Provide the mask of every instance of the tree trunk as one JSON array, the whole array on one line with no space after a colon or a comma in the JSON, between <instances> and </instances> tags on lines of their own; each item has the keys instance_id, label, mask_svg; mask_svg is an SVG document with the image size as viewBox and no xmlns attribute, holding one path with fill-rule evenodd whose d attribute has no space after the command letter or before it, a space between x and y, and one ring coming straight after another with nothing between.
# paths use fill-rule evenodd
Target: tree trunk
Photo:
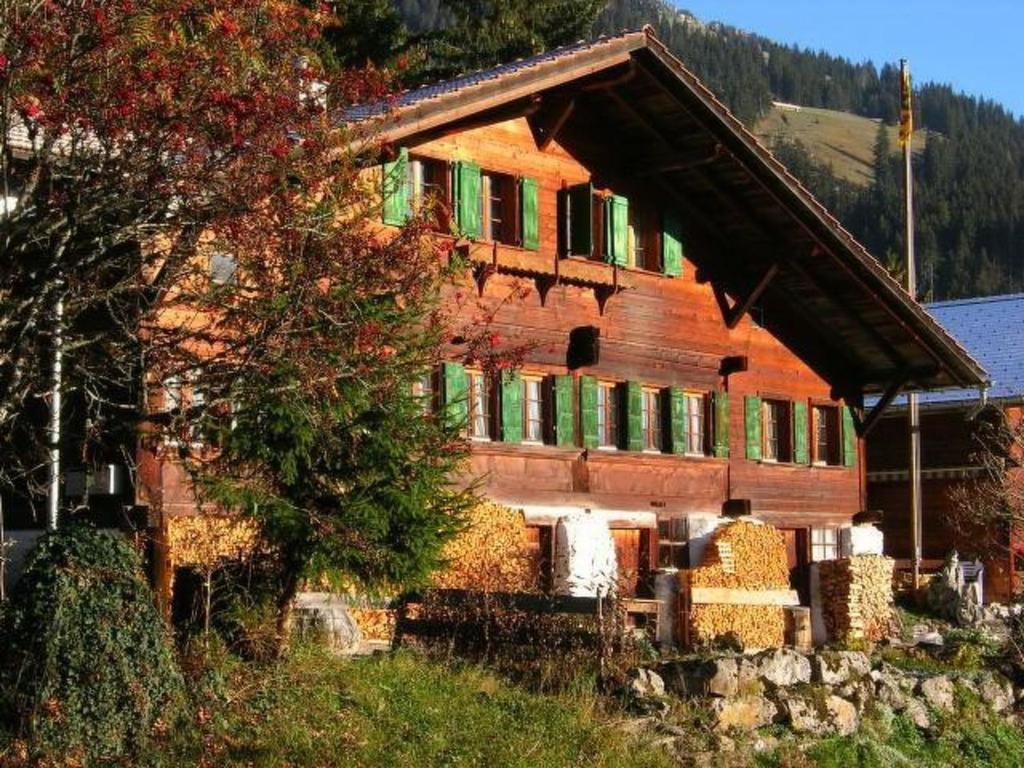
<instances>
[{"instance_id":1,"label":"tree trunk","mask_svg":"<svg viewBox=\"0 0 1024 768\"><path fill-rule=\"evenodd\" d=\"M288 653L292 632L294 603L300 584L300 569L291 566L285 573L281 591L276 604L277 611L276 622L276 644L275 653L278 658L282 658Z\"/></svg>"}]
</instances>

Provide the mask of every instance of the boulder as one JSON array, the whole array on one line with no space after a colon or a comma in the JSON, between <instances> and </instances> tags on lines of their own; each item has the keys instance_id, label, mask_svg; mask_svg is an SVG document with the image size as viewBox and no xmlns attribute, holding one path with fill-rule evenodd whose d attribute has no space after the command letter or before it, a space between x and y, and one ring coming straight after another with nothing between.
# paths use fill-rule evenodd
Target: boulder
<instances>
[{"instance_id":1,"label":"boulder","mask_svg":"<svg viewBox=\"0 0 1024 768\"><path fill-rule=\"evenodd\" d=\"M755 656L752 660L756 665L759 678L763 681L777 687L787 687L803 683L809 683L811 679L811 664L807 657L793 650L783 648L765 651Z\"/></svg>"},{"instance_id":2,"label":"boulder","mask_svg":"<svg viewBox=\"0 0 1024 768\"><path fill-rule=\"evenodd\" d=\"M856 731L859 724L858 711L854 704L836 695L830 695L826 700L825 704L829 714L829 728L842 735L849 735Z\"/></svg>"},{"instance_id":3,"label":"boulder","mask_svg":"<svg viewBox=\"0 0 1024 768\"><path fill-rule=\"evenodd\" d=\"M333 651L344 654L356 652L362 643L362 635L357 624L348 612L345 599L341 596L325 592L300 592L295 599L294 607L295 629L304 638L309 636L322 638Z\"/></svg>"},{"instance_id":4,"label":"boulder","mask_svg":"<svg viewBox=\"0 0 1024 768\"><path fill-rule=\"evenodd\" d=\"M904 711L904 715L910 719L919 729L928 730L931 726L931 719L927 708L920 700L913 698L908 698L906 704Z\"/></svg>"},{"instance_id":5,"label":"boulder","mask_svg":"<svg viewBox=\"0 0 1024 768\"><path fill-rule=\"evenodd\" d=\"M841 685L853 679L859 679L868 675L871 670L870 660L866 654L854 651L819 652L810 657L813 682L829 685Z\"/></svg>"},{"instance_id":6,"label":"boulder","mask_svg":"<svg viewBox=\"0 0 1024 768\"><path fill-rule=\"evenodd\" d=\"M628 695L637 698L644 698L661 697L665 695L665 684L660 675L652 670L644 668L638 668L630 672L627 685Z\"/></svg>"},{"instance_id":7,"label":"boulder","mask_svg":"<svg viewBox=\"0 0 1024 768\"><path fill-rule=\"evenodd\" d=\"M777 708L772 702L764 697L756 695L745 695L732 698L715 698L709 704L709 708L715 717L716 723L715 727L717 731L726 732L732 730L743 730L747 731L766 726L772 723L777 715Z\"/></svg>"},{"instance_id":8,"label":"boulder","mask_svg":"<svg viewBox=\"0 0 1024 768\"><path fill-rule=\"evenodd\" d=\"M812 695L805 695L793 692L785 692L779 691L779 708L782 719L794 733L803 734L824 734L828 729L828 720L829 714L824 702L824 696L820 698Z\"/></svg>"},{"instance_id":9,"label":"boulder","mask_svg":"<svg viewBox=\"0 0 1024 768\"><path fill-rule=\"evenodd\" d=\"M978 696L984 702L995 712L1000 714L1010 709L1014 704L1015 699L1013 687L1009 680L995 672L987 671L978 676L976 683Z\"/></svg>"},{"instance_id":10,"label":"boulder","mask_svg":"<svg viewBox=\"0 0 1024 768\"><path fill-rule=\"evenodd\" d=\"M920 682L917 691L928 705L942 711L952 711L954 707L954 701L955 687L953 682L946 674L933 677L926 678Z\"/></svg>"},{"instance_id":11,"label":"boulder","mask_svg":"<svg viewBox=\"0 0 1024 768\"><path fill-rule=\"evenodd\" d=\"M699 659L684 659L665 662L658 666L657 671L664 683L667 690L673 694L684 698L704 695L707 685L707 681L711 673L707 662Z\"/></svg>"}]
</instances>

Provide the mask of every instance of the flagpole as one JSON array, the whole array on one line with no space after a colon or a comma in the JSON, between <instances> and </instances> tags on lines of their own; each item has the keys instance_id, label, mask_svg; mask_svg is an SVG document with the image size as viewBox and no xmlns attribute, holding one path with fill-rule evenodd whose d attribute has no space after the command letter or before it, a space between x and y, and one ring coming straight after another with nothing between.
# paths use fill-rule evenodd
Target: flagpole
<instances>
[{"instance_id":1,"label":"flagpole","mask_svg":"<svg viewBox=\"0 0 1024 768\"><path fill-rule=\"evenodd\" d=\"M908 61L901 58L901 99L900 140L903 156L905 238L906 260L905 264L907 292L914 301L917 297L916 265L915 260L912 174L912 131L911 87ZM909 466L912 553L912 576L915 593L920 582L922 511L921 466L921 438L918 394L911 391L908 395Z\"/></svg>"}]
</instances>

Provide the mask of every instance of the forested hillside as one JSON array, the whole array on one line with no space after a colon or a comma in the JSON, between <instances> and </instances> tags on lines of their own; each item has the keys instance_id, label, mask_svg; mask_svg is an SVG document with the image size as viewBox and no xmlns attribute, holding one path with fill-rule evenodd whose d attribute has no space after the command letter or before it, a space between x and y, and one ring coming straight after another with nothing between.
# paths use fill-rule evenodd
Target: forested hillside
<instances>
[{"instance_id":1,"label":"forested hillside","mask_svg":"<svg viewBox=\"0 0 1024 768\"><path fill-rule=\"evenodd\" d=\"M453 0L395 0L395 4L412 33L411 44L429 52L414 80L487 64L577 39L586 28L593 36L652 25L661 39L746 123L753 127L767 114L773 100L848 112L894 124L898 113L898 71L895 63L854 62L825 53L788 46L718 23L705 24L659 0L508 0L457 2ZM960 94L948 85L928 83L915 86L915 123L927 129L925 147L914 156L917 248L921 289L925 298L942 299L1024 290L1024 124L995 102ZM852 183L828 166L815 163L797 140L783 136L772 146L779 156L878 258L897 271L902 246L900 161L884 129L876 137L873 177L867 185Z\"/></svg>"}]
</instances>

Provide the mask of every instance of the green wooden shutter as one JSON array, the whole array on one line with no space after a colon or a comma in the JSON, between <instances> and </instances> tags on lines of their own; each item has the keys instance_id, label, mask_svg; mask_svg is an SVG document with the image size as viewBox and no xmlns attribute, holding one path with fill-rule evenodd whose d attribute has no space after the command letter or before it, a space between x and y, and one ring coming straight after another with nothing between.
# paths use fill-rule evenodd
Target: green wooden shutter
<instances>
[{"instance_id":1,"label":"green wooden shutter","mask_svg":"<svg viewBox=\"0 0 1024 768\"><path fill-rule=\"evenodd\" d=\"M642 411L643 407L643 395L640 383L635 381L630 381L622 385L625 417L625 425L623 447L631 451L643 451Z\"/></svg>"},{"instance_id":2,"label":"green wooden shutter","mask_svg":"<svg viewBox=\"0 0 1024 768\"><path fill-rule=\"evenodd\" d=\"M521 442L523 431L523 405L522 401L523 389L522 379L517 372L507 371L502 373L500 394L501 402L501 438L503 442Z\"/></svg>"},{"instance_id":3,"label":"green wooden shutter","mask_svg":"<svg viewBox=\"0 0 1024 768\"><path fill-rule=\"evenodd\" d=\"M580 412L580 417L583 447L590 449L597 448L599 444L598 423L598 382L593 376L580 376L579 380Z\"/></svg>"},{"instance_id":4,"label":"green wooden shutter","mask_svg":"<svg viewBox=\"0 0 1024 768\"><path fill-rule=\"evenodd\" d=\"M686 403L684 391L677 387L670 387L665 390L665 411L667 415L666 425L667 429L666 433L668 438L667 445L670 453L681 454L686 453L689 423L686 412Z\"/></svg>"},{"instance_id":5,"label":"green wooden shutter","mask_svg":"<svg viewBox=\"0 0 1024 768\"><path fill-rule=\"evenodd\" d=\"M569 239L568 246L570 255L576 255L589 257L593 249L593 189L591 184L587 183L569 187L566 191L568 205L566 206L569 219Z\"/></svg>"},{"instance_id":6,"label":"green wooden shutter","mask_svg":"<svg viewBox=\"0 0 1024 768\"><path fill-rule=\"evenodd\" d=\"M452 424L461 428L466 425L469 410L467 397L468 393L467 375L463 366L457 363L442 363L442 392L445 411Z\"/></svg>"},{"instance_id":7,"label":"green wooden shutter","mask_svg":"<svg viewBox=\"0 0 1024 768\"><path fill-rule=\"evenodd\" d=\"M760 460L762 456L762 403L760 397L752 395L745 398L745 425L746 459Z\"/></svg>"},{"instance_id":8,"label":"green wooden shutter","mask_svg":"<svg viewBox=\"0 0 1024 768\"><path fill-rule=\"evenodd\" d=\"M852 410L849 406L845 406L842 410L843 464L847 467L854 467L856 464L857 446L857 437Z\"/></svg>"},{"instance_id":9,"label":"green wooden shutter","mask_svg":"<svg viewBox=\"0 0 1024 768\"><path fill-rule=\"evenodd\" d=\"M795 464L809 464L809 458L808 405L803 401L798 401L793 403L793 459Z\"/></svg>"},{"instance_id":10,"label":"green wooden shutter","mask_svg":"<svg viewBox=\"0 0 1024 768\"><path fill-rule=\"evenodd\" d=\"M681 276L683 272L683 249L681 227L678 215L668 210L663 216L662 229L662 270L665 275L676 277Z\"/></svg>"},{"instance_id":11,"label":"green wooden shutter","mask_svg":"<svg viewBox=\"0 0 1024 768\"><path fill-rule=\"evenodd\" d=\"M612 263L620 266L626 266L628 262L628 200L624 197L614 195L605 200L605 259L608 263Z\"/></svg>"},{"instance_id":12,"label":"green wooden shutter","mask_svg":"<svg viewBox=\"0 0 1024 768\"><path fill-rule=\"evenodd\" d=\"M730 419L729 396L728 392L715 392L713 396L714 400L714 440L713 453L716 458L728 458L730 454Z\"/></svg>"},{"instance_id":13,"label":"green wooden shutter","mask_svg":"<svg viewBox=\"0 0 1024 768\"><path fill-rule=\"evenodd\" d=\"M555 444L560 447L571 447L575 445L575 415L573 405L573 380L571 375L556 375L551 378L553 395Z\"/></svg>"},{"instance_id":14,"label":"green wooden shutter","mask_svg":"<svg viewBox=\"0 0 1024 768\"><path fill-rule=\"evenodd\" d=\"M532 250L539 250L539 220L538 187L536 180L529 178L521 178L520 183L520 207L522 243L522 247Z\"/></svg>"},{"instance_id":15,"label":"green wooden shutter","mask_svg":"<svg viewBox=\"0 0 1024 768\"><path fill-rule=\"evenodd\" d=\"M403 147L399 151L398 156L393 160L383 164L383 188L382 192L383 200L383 223L390 225L401 226L407 219L407 202L408 190L407 185L408 149Z\"/></svg>"},{"instance_id":16,"label":"green wooden shutter","mask_svg":"<svg viewBox=\"0 0 1024 768\"><path fill-rule=\"evenodd\" d=\"M457 234L463 237L472 238L479 238L481 234L481 170L476 164L466 161L457 161L454 166L454 179Z\"/></svg>"}]
</instances>

